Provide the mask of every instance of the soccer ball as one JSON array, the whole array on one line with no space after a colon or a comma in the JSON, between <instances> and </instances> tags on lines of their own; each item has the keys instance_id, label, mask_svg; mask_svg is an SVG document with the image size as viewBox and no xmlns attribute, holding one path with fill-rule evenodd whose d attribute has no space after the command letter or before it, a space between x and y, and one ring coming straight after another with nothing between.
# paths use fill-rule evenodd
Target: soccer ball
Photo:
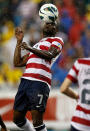
<instances>
[{"instance_id":1,"label":"soccer ball","mask_svg":"<svg viewBox=\"0 0 90 131\"><path fill-rule=\"evenodd\" d=\"M55 22L58 17L58 10L56 6L52 4L45 4L42 6L41 7L39 11L39 15L42 21L43 20L45 22L50 22L48 23Z\"/></svg>"}]
</instances>

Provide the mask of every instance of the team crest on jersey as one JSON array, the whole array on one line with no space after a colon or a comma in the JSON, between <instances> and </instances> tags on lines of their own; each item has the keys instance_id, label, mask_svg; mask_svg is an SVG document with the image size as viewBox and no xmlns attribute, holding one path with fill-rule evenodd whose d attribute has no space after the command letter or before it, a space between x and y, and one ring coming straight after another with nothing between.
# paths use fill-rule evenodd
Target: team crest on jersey
<instances>
[{"instance_id":1,"label":"team crest on jersey","mask_svg":"<svg viewBox=\"0 0 90 131\"><path fill-rule=\"evenodd\" d=\"M61 50L62 48L62 47L60 43L58 43L58 46Z\"/></svg>"}]
</instances>

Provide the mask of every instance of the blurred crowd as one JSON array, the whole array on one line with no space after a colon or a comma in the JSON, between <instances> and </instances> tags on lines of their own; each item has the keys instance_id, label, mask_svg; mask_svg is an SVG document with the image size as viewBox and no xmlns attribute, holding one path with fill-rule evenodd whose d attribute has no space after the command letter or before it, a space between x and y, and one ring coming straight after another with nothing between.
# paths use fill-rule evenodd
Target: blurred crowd
<instances>
[{"instance_id":1,"label":"blurred crowd","mask_svg":"<svg viewBox=\"0 0 90 131\"><path fill-rule=\"evenodd\" d=\"M64 41L64 48L62 54L52 66L52 71L53 75L52 80L52 86L54 87L58 87L63 81L68 72L68 71L71 67L73 63L77 58L84 57L89 57L90 55L90 4L89 0L0 0L0 89L6 82L6 86L8 85L13 87L17 87L17 83L19 82L20 77L22 74L23 69L20 69L13 67L13 55L16 43L16 40L14 34L15 28L18 26L22 26L25 34L25 41L32 46L41 39L41 23L40 19L38 15L38 12L41 6L45 3L52 3L56 5L59 11L58 26L58 31L57 36L61 37ZM23 51L22 54L24 54Z\"/></svg>"}]
</instances>

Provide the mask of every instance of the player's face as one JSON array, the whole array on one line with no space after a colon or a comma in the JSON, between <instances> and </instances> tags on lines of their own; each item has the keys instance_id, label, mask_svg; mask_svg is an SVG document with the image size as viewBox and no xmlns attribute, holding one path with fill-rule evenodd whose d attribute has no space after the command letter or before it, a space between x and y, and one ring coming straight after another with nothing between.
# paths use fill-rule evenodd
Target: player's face
<instances>
[{"instance_id":1,"label":"player's face","mask_svg":"<svg viewBox=\"0 0 90 131\"><path fill-rule=\"evenodd\" d=\"M43 34L47 36L55 36L56 32L56 24L54 23L44 23L43 28Z\"/></svg>"}]
</instances>

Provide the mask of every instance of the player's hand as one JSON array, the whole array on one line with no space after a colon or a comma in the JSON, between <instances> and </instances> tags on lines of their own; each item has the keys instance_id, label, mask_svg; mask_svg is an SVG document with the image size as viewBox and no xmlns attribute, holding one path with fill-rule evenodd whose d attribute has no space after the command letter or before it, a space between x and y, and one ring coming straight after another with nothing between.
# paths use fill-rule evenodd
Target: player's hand
<instances>
[{"instance_id":1,"label":"player's hand","mask_svg":"<svg viewBox=\"0 0 90 131\"><path fill-rule=\"evenodd\" d=\"M23 39L24 35L23 31L21 27L17 27L15 30L15 35L18 42L21 43Z\"/></svg>"},{"instance_id":2,"label":"player's hand","mask_svg":"<svg viewBox=\"0 0 90 131\"><path fill-rule=\"evenodd\" d=\"M24 51L25 48L27 50L31 48L25 43L27 42L23 42L21 45L21 47Z\"/></svg>"}]
</instances>

